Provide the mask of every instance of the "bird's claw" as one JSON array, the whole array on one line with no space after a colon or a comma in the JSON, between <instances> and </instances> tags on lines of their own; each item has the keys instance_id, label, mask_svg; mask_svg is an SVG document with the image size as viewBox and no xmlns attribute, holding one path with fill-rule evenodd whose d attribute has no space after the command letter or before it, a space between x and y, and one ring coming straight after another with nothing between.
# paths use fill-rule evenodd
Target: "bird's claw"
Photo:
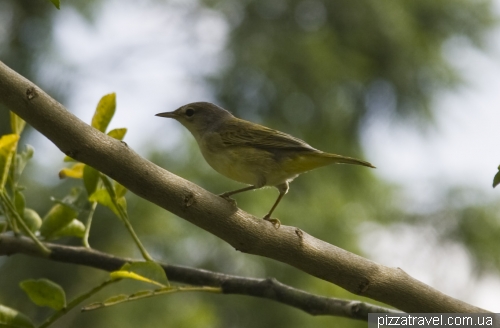
<instances>
[{"instance_id":1,"label":"bird's claw","mask_svg":"<svg viewBox=\"0 0 500 328\"><path fill-rule=\"evenodd\" d=\"M229 196L224 193L222 194L220 194L219 197L220 197L231 203L232 205L236 207L237 205L237 204L236 200L235 200Z\"/></svg>"},{"instance_id":2,"label":"bird's claw","mask_svg":"<svg viewBox=\"0 0 500 328\"><path fill-rule=\"evenodd\" d=\"M281 223L279 219L274 219L269 216L271 215L266 215L263 219L270 222L275 227L273 228L279 229L281 225Z\"/></svg>"}]
</instances>

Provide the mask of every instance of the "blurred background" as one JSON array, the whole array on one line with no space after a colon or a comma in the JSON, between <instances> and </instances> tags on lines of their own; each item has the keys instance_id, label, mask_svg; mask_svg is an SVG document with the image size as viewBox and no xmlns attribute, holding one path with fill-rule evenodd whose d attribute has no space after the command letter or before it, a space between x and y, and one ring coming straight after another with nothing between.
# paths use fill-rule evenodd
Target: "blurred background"
<instances>
[{"instance_id":1,"label":"blurred background","mask_svg":"<svg viewBox=\"0 0 500 328\"><path fill-rule=\"evenodd\" d=\"M60 12L45 0L3 0L0 4L0 60L33 81L84 121L89 123L97 103L104 94L117 92L117 111L110 128L128 127L126 141L137 153L216 194L242 187L237 183L220 176L205 163L191 135L179 123L153 116L193 101L213 101L238 116L292 134L322 150L367 160L377 166L377 170L339 165L319 169L297 178L274 214L285 224L296 226L318 238L388 266L395 266L449 295L495 312L500 312L500 190L490 187L500 161L500 29L497 24L500 11L500 0L409 0L405 1L355 0L182 0L160 1L99 0L85 1L63 0ZM74 310L54 327L332 327L366 327L366 323L331 317L314 317L277 303L248 297L193 294L178 294L85 313ZM237 252L214 236L130 193L128 199L131 221L148 250L160 261L255 278L274 277L287 284L315 294L350 299L364 299L281 263ZM0 303L24 312L40 323L51 311L32 306L17 284L23 279L46 277L64 286L70 299L104 280L105 272L18 255L0 259ZM21 143L35 146L35 156L23 177L28 205L43 216L51 206L49 196L62 197L80 181L58 180L57 172L64 166L62 153L34 129L26 131ZM118 255L141 258L122 225L107 209L98 207L89 241L94 248ZM241 208L259 217L265 214L278 194L274 188L234 196ZM133 283L123 283L100 293L93 301L138 286ZM0 109L0 134L9 133L7 109Z\"/></svg>"}]
</instances>

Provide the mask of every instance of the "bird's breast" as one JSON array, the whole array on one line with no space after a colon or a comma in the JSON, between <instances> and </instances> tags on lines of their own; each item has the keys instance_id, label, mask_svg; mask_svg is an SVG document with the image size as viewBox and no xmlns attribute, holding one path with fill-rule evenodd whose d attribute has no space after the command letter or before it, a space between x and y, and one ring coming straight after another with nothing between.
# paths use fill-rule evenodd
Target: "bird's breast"
<instances>
[{"instance_id":1,"label":"bird's breast","mask_svg":"<svg viewBox=\"0 0 500 328\"><path fill-rule=\"evenodd\" d=\"M217 133L211 133L206 135L198 141L199 146L203 156L211 167L221 174L233 180L247 184L261 186L267 185L274 186L293 179L296 175L285 172L273 154L264 150L249 146L228 146L223 144L220 137Z\"/></svg>"}]
</instances>

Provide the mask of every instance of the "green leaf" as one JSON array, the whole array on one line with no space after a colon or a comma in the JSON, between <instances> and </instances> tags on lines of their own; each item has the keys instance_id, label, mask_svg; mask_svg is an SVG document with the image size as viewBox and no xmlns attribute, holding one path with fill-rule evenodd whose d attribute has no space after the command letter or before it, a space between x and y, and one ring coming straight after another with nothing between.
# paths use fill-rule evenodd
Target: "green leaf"
<instances>
[{"instance_id":1,"label":"green leaf","mask_svg":"<svg viewBox=\"0 0 500 328\"><path fill-rule=\"evenodd\" d=\"M113 211L119 218L120 214L118 210L115 206L111 198L111 197L106 189L100 189L96 191L89 197L89 201L92 201L97 202L102 205L107 207Z\"/></svg>"},{"instance_id":2,"label":"green leaf","mask_svg":"<svg viewBox=\"0 0 500 328\"><path fill-rule=\"evenodd\" d=\"M83 188L77 187L71 189L70 193L67 195L61 200L52 197L51 200L55 202L72 208L77 212L78 212L87 205L87 198L86 196L82 189Z\"/></svg>"},{"instance_id":3,"label":"green leaf","mask_svg":"<svg viewBox=\"0 0 500 328\"><path fill-rule=\"evenodd\" d=\"M127 131L127 128L117 128L119 129L114 129L108 132L107 134L111 137L121 141L124 137Z\"/></svg>"},{"instance_id":4,"label":"green leaf","mask_svg":"<svg viewBox=\"0 0 500 328\"><path fill-rule=\"evenodd\" d=\"M59 173L59 177L60 179L69 178L81 179L83 176L83 172L85 164L81 163L77 162L79 163L75 163L72 167L68 168L63 168Z\"/></svg>"},{"instance_id":5,"label":"green leaf","mask_svg":"<svg viewBox=\"0 0 500 328\"><path fill-rule=\"evenodd\" d=\"M64 290L57 284L47 279L43 279L35 280L29 279L31 280L26 280L20 283L20 287L26 292L29 297L36 305L41 306L47 306L52 308L56 310L60 310L66 306L66 299Z\"/></svg>"},{"instance_id":6,"label":"green leaf","mask_svg":"<svg viewBox=\"0 0 500 328\"><path fill-rule=\"evenodd\" d=\"M34 148L30 145L25 145L25 149L20 154L19 152L16 156L16 179L18 179L24 170L24 169L29 161L33 156L34 152Z\"/></svg>"},{"instance_id":7,"label":"green leaf","mask_svg":"<svg viewBox=\"0 0 500 328\"><path fill-rule=\"evenodd\" d=\"M127 211L127 202L125 198L126 197L121 197L116 200L118 206L120 206L126 213Z\"/></svg>"},{"instance_id":8,"label":"green leaf","mask_svg":"<svg viewBox=\"0 0 500 328\"><path fill-rule=\"evenodd\" d=\"M116 204L113 205L119 206L126 212L127 205L126 200L122 195L121 197L116 193L118 192L124 195L126 191L126 188L121 185L117 182L115 182L115 186L113 187L111 180L106 176L101 174L100 176L104 186L110 197L111 201L115 200Z\"/></svg>"},{"instance_id":9,"label":"green leaf","mask_svg":"<svg viewBox=\"0 0 500 328\"><path fill-rule=\"evenodd\" d=\"M16 150L17 143L19 139L19 135L15 134L9 134L1 137L0 140L0 191L3 190L8 177L8 175L12 160L12 158Z\"/></svg>"},{"instance_id":10,"label":"green leaf","mask_svg":"<svg viewBox=\"0 0 500 328\"><path fill-rule=\"evenodd\" d=\"M50 0L50 1L59 11L60 7L60 0Z\"/></svg>"},{"instance_id":11,"label":"green leaf","mask_svg":"<svg viewBox=\"0 0 500 328\"><path fill-rule=\"evenodd\" d=\"M71 222L77 215L77 213L72 207L59 203L54 205L44 218L41 226L40 231L41 235L48 239L52 237L55 232L63 228Z\"/></svg>"},{"instance_id":12,"label":"green leaf","mask_svg":"<svg viewBox=\"0 0 500 328\"><path fill-rule=\"evenodd\" d=\"M85 233L85 225L80 221L76 219L73 219L70 223L58 230L51 234L51 238L57 238L65 236L72 236L80 238L83 238Z\"/></svg>"},{"instance_id":13,"label":"green leaf","mask_svg":"<svg viewBox=\"0 0 500 328\"><path fill-rule=\"evenodd\" d=\"M169 284L166 274L162 266L155 262L151 261L147 261L145 262L139 262L127 263L121 267L119 271L125 271L132 272L140 276L152 281L152 283L163 286L168 286Z\"/></svg>"},{"instance_id":14,"label":"green leaf","mask_svg":"<svg viewBox=\"0 0 500 328\"><path fill-rule=\"evenodd\" d=\"M87 195L91 195L96 191L99 180L99 171L86 164L83 170L83 179L85 188L87 192Z\"/></svg>"},{"instance_id":15,"label":"green leaf","mask_svg":"<svg viewBox=\"0 0 500 328\"><path fill-rule=\"evenodd\" d=\"M97 129L102 132L105 132L115 112L116 106L116 93L112 93L102 97L97 106L96 110L92 119L91 126Z\"/></svg>"},{"instance_id":16,"label":"green leaf","mask_svg":"<svg viewBox=\"0 0 500 328\"><path fill-rule=\"evenodd\" d=\"M18 190L16 190L15 193L15 197L14 204L17 212L21 217L24 215L25 203L25 198L23 194L23 193Z\"/></svg>"},{"instance_id":17,"label":"green leaf","mask_svg":"<svg viewBox=\"0 0 500 328\"><path fill-rule=\"evenodd\" d=\"M122 302L127 300L129 295L121 294L119 295L112 296L105 300L103 303L107 305L113 305L113 304Z\"/></svg>"},{"instance_id":18,"label":"green leaf","mask_svg":"<svg viewBox=\"0 0 500 328\"><path fill-rule=\"evenodd\" d=\"M78 162L78 161L66 155L63 160L65 162Z\"/></svg>"},{"instance_id":19,"label":"green leaf","mask_svg":"<svg viewBox=\"0 0 500 328\"><path fill-rule=\"evenodd\" d=\"M11 308L1 305L0 306L0 327L23 328L33 328L35 327L31 321L27 316L20 312Z\"/></svg>"},{"instance_id":20,"label":"green leaf","mask_svg":"<svg viewBox=\"0 0 500 328\"><path fill-rule=\"evenodd\" d=\"M116 197L115 190L113 186L110 178L103 174L101 174L100 177L106 190L107 190L111 198L116 199Z\"/></svg>"},{"instance_id":21,"label":"green leaf","mask_svg":"<svg viewBox=\"0 0 500 328\"><path fill-rule=\"evenodd\" d=\"M143 276L137 274L133 272L119 270L110 273L110 277L113 279L131 279L139 281L145 282L156 285L160 287L166 287L165 285L161 284L158 283L154 281Z\"/></svg>"},{"instance_id":22,"label":"green leaf","mask_svg":"<svg viewBox=\"0 0 500 328\"><path fill-rule=\"evenodd\" d=\"M154 295L155 291L151 290L142 290L144 291L139 291L129 295L129 300L133 300L147 297L152 296ZM161 289L166 288L170 288L168 287L164 287Z\"/></svg>"},{"instance_id":23,"label":"green leaf","mask_svg":"<svg viewBox=\"0 0 500 328\"><path fill-rule=\"evenodd\" d=\"M32 209L27 208L23 210L23 215L21 216L28 227L32 232L38 231L40 228L42 224L42 220L38 214L37 212Z\"/></svg>"},{"instance_id":24,"label":"green leaf","mask_svg":"<svg viewBox=\"0 0 500 328\"><path fill-rule=\"evenodd\" d=\"M124 197L127 191L127 190L124 186L119 183L115 181L115 183L114 187L115 193L117 198L121 198Z\"/></svg>"},{"instance_id":25,"label":"green leaf","mask_svg":"<svg viewBox=\"0 0 500 328\"><path fill-rule=\"evenodd\" d=\"M497 172L494 178L493 183L493 188L495 188L500 182L500 165L498 168L499 172Z\"/></svg>"},{"instance_id":26,"label":"green leaf","mask_svg":"<svg viewBox=\"0 0 500 328\"><path fill-rule=\"evenodd\" d=\"M107 299L103 302L99 302L93 303L83 307L81 311L89 311L94 310L105 307L110 306L124 302L126 302L129 298L129 296L124 294L119 294L121 295L116 295L111 297Z\"/></svg>"},{"instance_id":27,"label":"green leaf","mask_svg":"<svg viewBox=\"0 0 500 328\"><path fill-rule=\"evenodd\" d=\"M11 129L14 134L21 135L22 132L25 126L26 122L21 118L11 111L10 114L10 119Z\"/></svg>"}]
</instances>

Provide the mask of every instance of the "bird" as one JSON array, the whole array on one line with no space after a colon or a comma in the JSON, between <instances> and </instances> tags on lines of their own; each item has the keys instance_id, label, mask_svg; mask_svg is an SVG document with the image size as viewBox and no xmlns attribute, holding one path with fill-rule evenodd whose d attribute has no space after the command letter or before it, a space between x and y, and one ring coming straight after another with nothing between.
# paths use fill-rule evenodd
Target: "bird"
<instances>
[{"instance_id":1,"label":"bird","mask_svg":"<svg viewBox=\"0 0 500 328\"><path fill-rule=\"evenodd\" d=\"M314 148L302 140L285 133L248 121L236 117L226 110L210 102L193 102L185 105L171 112L159 113L155 116L174 119L183 125L192 134L198 145L205 160L217 172L233 180L249 185L243 188L223 193L218 195L234 203L230 196L243 192L270 186L277 188L279 194L270 211L262 218L272 223L275 228L279 228L281 224L279 219L270 217L289 189L289 183L299 175L313 169L332 164L352 164L375 168L371 163L353 158L325 152Z\"/></svg>"}]
</instances>

